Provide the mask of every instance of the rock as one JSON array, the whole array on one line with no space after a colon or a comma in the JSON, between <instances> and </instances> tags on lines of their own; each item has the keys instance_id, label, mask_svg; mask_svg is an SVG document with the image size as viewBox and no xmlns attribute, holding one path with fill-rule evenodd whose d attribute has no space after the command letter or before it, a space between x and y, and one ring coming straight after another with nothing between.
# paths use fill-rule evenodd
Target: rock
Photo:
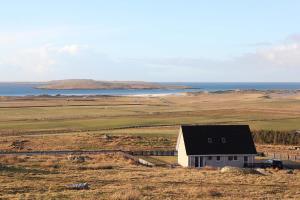
<instances>
[{"instance_id":1,"label":"rock","mask_svg":"<svg viewBox=\"0 0 300 200\"><path fill-rule=\"evenodd\" d=\"M221 173L230 173L245 174L263 174L258 171L254 169L248 168L242 168L236 167L226 166L221 169Z\"/></svg>"},{"instance_id":2,"label":"rock","mask_svg":"<svg viewBox=\"0 0 300 200\"><path fill-rule=\"evenodd\" d=\"M89 189L89 184L87 183L79 183L75 184L70 184L65 186L69 189L78 190Z\"/></svg>"},{"instance_id":3,"label":"rock","mask_svg":"<svg viewBox=\"0 0 300 200\"><path fill-rule=\"evenodd\" d=\"M68 155L68 160L73 161L71 162L81 163L85 162L85 160L89 157L85 156L78 156L70 155L69 157Z\"/></svg>"},{"instance_id":4,"label":"rock","mask_svg":"<svg viewBox=\"0 0 300 200\"><path fill-rule=\"evenodd\" d=\"M267 175L268 173L265 169L259 168L255 169L256 171L262 174Z\"/></svg>"},{"instance_id":5,"label":"rock","mask_svg":"<svg viewBox=\"0 0 300 200\"><path fill-rule=\"evenodd\" d=\"M100 138L106 140L112 139L111 138L109 135L105 134Z\"/></svg>"},{"instance_id":6,"label":"rock","mask_svg":"<svg viewBox=\"0 0 300 200\"><path fill-rule=\"evenodd\" d=\"M294 173L292 169L290 169L285 172L288 174L293 174Z\"/></svg>"}]
</instances>

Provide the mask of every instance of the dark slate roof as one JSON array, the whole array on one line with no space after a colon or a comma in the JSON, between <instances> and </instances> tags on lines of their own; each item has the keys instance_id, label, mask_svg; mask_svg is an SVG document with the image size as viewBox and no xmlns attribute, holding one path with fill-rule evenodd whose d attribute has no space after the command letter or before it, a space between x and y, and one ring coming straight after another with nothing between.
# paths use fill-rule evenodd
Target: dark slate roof
<instances>
[{"instance_id":1,"label":"dark slate roof","mask_svg":"<svg viewBox=\"0 0 300 200\"><path fill-rule=\"evenodd\" d=\"M186 149L187 155L205 155L228 154L257 154L255 146L252 137L250 129L248 125L196 125L188 126L185 125L181 126Z\"/></svg>"}]
</instances>

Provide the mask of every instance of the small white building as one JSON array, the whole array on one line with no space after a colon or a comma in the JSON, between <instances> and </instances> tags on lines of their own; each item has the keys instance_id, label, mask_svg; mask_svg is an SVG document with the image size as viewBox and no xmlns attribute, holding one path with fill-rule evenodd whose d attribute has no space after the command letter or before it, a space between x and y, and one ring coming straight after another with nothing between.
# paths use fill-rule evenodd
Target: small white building
<instances>
[{"instance_id":1,"label":"small white building","mask_svg":"<svg viewBox=\"0 0 300 200\"><path fill-rule=\"evenodd\" d=\"M257 153L253 140L250 129L248 125L187 125L181 126L177 141L176 149L178 152L178 163L184 167L193 167L200 168L205 166L222 167L227 166L242 167L250 165L254 162L255 156Z\"/></svg>"}]
</instances>

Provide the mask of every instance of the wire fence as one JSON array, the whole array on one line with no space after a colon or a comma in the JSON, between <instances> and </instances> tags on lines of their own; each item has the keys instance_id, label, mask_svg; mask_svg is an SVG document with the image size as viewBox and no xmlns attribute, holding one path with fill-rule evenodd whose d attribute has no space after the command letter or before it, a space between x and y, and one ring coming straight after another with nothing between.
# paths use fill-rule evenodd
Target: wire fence
<instances>
[{"instance_id":1,"label":"wire fence","mask_svg":"<svg viewBox=\"0 0 300 200\"><path fill-rule=\"evenodd\" d=\"M264 152L265 156L273 159L285 160L296 161L300 161L300 155L292 154L275 153L271 152Z\"/></svg>"},{"instance_id":2,"label":"wire fence","mask_svg":"<svg viewBox=\"0 0 300 200\"><path fill-rule=\"evenodd\" d=\"M127 153L131 154L129 155L138 156L175 156L177 155L177 151L166 151L158 150L154 150L152 151L127 151Z\"/></svg>"}]
</instances>

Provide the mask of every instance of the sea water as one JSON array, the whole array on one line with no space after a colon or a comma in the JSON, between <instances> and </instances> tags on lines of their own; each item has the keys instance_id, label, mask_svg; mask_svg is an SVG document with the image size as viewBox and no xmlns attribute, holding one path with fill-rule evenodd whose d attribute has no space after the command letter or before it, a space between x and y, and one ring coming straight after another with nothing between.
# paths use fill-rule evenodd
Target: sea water
<instances>
[{"instance_id":1,"label":"sea water","mask_svg":"<svg viewBox=\"0 0 300 200\"><path fill-rule=\"evenodd\" d=\"M245 82L241 83L235 82L226 83L216 82L211 82L207 83L203 82L170 82L166 83L159 83L161 84L168 85L172 85L187 86L191 88L187 89L94 89L90 90L88 89L84 90L80 89L76 90L58 90L36 89L42 83L0 83L0 96L22 96L53 95L51 96L60 95L111 95L115 96L122 95L142 95L151 94L155 95L160 94L177 94L187 92L199 92L203 91L212 92L220 91L237 90L300 90L300 82L286 82L282 83L278 82L269 83Z\"/></svg>"}]
</instances>

